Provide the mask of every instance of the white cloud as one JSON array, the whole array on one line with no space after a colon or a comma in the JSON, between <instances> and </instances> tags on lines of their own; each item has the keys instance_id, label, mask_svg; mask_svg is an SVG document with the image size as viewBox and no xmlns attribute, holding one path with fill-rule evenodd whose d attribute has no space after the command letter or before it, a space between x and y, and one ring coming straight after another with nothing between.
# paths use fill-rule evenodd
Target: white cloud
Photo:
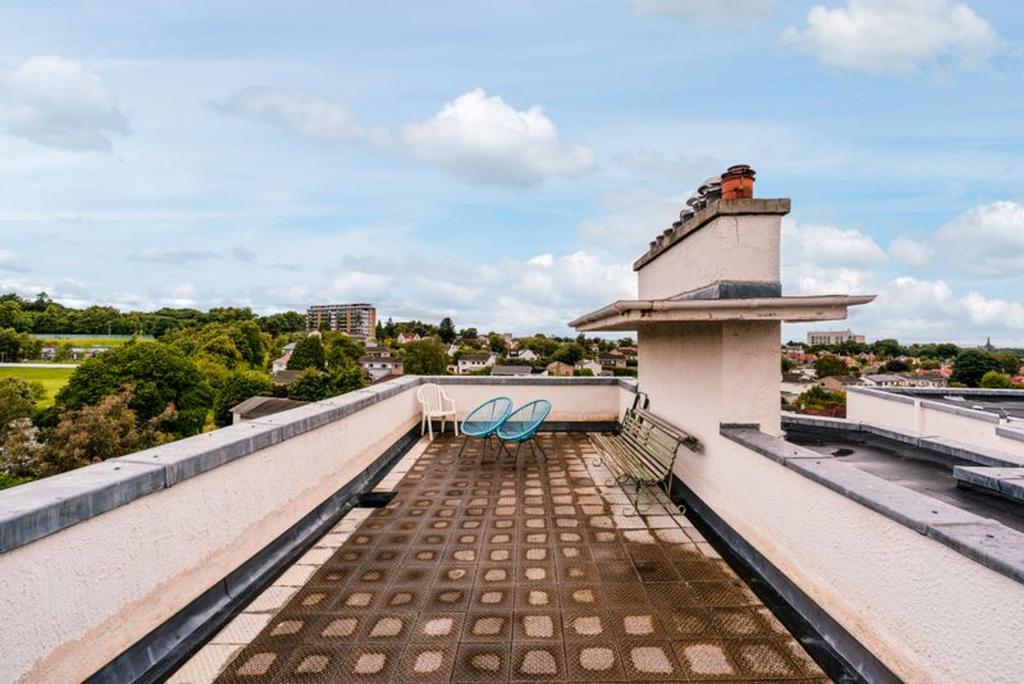
<instances>
[{"instance_id":1,"label":"white cloud","mask_svg":"<svg viewBox=\"0 0 1024 684\"><path fill-rule=\"evenodd\" d=\"M23 272L29 271L31 267L9 250L0 249L0 270Z\"/></svg>"},{"instance_id":2,"label":"white cloud","mask_svg":"<svg viewBox=\"0 0 1024 684\"><path fill-rule=\"evenodd\" d=\"M35 56L11 68L0 68L0 124L8 133L42 145L76 151L108 151L111 147L110 135L128 132L127 118L120 109L116 97L99 76L79 62L57 56Z\"/></svg>"},{"instance_id":3,"label":"white cloud","mask_svg":"<svg viewBox=\"0 0 1024 684\"><path fill-rule=\"evenodd\" d=\"M561 143L555 123L547 117L540 106L535 105L524 111L514 109L498 96L489 96L481 89L477 88L445 104L437 114L426 121L406 125L403 129L403 139L414 157L434 164L471 183L506 185L532 185L552 176L576 176L589 170L596 164L593 152L583 146Z\"/></svg>"},{"instance_id":4,"label":"white cloud","mask_svg":"<svg viewBox=\"0 0 1024 684\"><path fill-rule=\"evenodd\" d=\"M333 295L354 301L363 301L376 299L388 295L392 279L389 275L363 271L351 270L335 277L328 291Z\"/></svg>"},{"instance_id":5,"label":"white cloud","mask_svg":"<svg viewBox=\"0 0 1024 684\"><path fill-rule=\"evenodd\" d=\"M934 256L934 250L928 244L903 236L896 238L889 243L889 251L895 259L903 263L913 267L921 267L929 264L932 260Z\"/></svg>"},{"instance_id":6,"label":"white cloud","mask_svg":"<svg viewBox=\"0 0 1024 684\"><path fill-rule=\"evenodd\" d=\"M347 105L338 101L287 88L270 88L250 87L234 95L218 105L221 110L238 116L279 126L295 134L313 139L331 141L347 141L386 145L390 140L389 134L383 129L367 129L360 125Z\"/></svg>"},{"instance_id":7,"label":"white cloud","mask_svg":"<svg viewBox=\"0 0 1024 684\"><path fill-rule=\"evenodd\" d=\"M219 254L208 250L186 249L171 249L155 247L147 247L138 250L129 255L129 259L136 261L180 265L221 258Z\"/></svg>"},{"instance_id":8,"label":"white cloud","mask_svg":"<svg viewBox=\"0 0 1024 684\"><path fill-rule=\"evenodd\" d=\"M720 0L633 0L636 11L641 14L666 17L700 25L723 26L748 25L768 14L774 6L774 0L731 0L727 2Z\"/></svg>"},{"instance_id":9,"label":"white cloud","mask_svg":"<svg viewBox=\"0 0 1024 684\"><path fill-rule=\"evenodd\" d=\"M847 267L874 267L886 263L889 257L873 238L855 229L843 229L825 225L804 225L788 219L783 221L782 234L782 253L786 264L807 264L830 267L842 266Z\"/></svg>"},{"instance_id":10,"label":"white cloud","mask_svg":"<svg viewBox=\"0 0 1024 684\"><path fill-rule=\"evenodd\" d=\"M844 7L831 8L819 5L808 11L806 28L789 27L783 34L783 42L814 53L822 63L834 66L883 73L910 73L940 62L947 62L964 69L976 68L986 62L999 46L1000 40L992 27L965 4L955 4L947 0L849 0Z\"/></svg>"},{"instance_id":11,"label":"white cloud","mask_svg":"<svg viewBox=\"0 0 1024 684\"><path fill-rule=\"evenodd\" d=\"M619 153L615 157L615 161L632 174L639 176L660 178L675 183L679 187L696 189L707 177L721 172L727 166L719 158L709 155L666 154L657 150L643 149Z\"/></svg>"},{"instance_id":12,"label":"white cloud","mask_svg":"<svg viewBox=\"0 0 1024 684\"><path fill-rule=\"evenodd\" d=\"M613 252L626 259L637 258L646 250L648 243L677 220L680 208L685 206L682 198L672 198L661 196L647 190L637 189L607 194L601 201L602 214L598 217L585 219L579 226L579 235L590 250Z\"/></svg>"},{"instance_id":13,"label":"white cloud","mask_svg":"<svg viewBox=\"0 0 1024 684\"><path fill-rule=\"evenodd\" d=\"M1008 200L974 207L955 218L937 231L936 239L950 267L976 276L997 278L1019 276L1024 270L1024 205Z\"/></svg>"}]
</instances>

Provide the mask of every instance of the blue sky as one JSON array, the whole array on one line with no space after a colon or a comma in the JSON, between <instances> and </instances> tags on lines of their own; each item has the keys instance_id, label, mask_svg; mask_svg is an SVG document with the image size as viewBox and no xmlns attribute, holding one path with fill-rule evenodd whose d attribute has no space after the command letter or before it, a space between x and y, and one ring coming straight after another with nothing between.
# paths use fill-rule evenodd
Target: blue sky
<instances>
[{"instance_id":1,"label":"blue sky","mask_svg":"<svg viewBox=\"0 0 1024 684\"><path fill-rule=\"evenodd\" d=\"M792 197L794 210L784 226L784 283L787 293L878 292L878 302L855 313L850 324L873 337L1024 344L1024 187L1023 6L1016 2L924 0L732 0L610 0L606 2L288 2L5 3L0 19L0 288L30 294L44 289L72 306L108 302L123 307L249 305L262 313L323 301L372 300L386 318L453 316L458 324L520 332L565 332L564 321L635 291L630 263L673 218L692 187L731 163L748 162L758 170L757 195Z\"/></svg>"}]
</instances>

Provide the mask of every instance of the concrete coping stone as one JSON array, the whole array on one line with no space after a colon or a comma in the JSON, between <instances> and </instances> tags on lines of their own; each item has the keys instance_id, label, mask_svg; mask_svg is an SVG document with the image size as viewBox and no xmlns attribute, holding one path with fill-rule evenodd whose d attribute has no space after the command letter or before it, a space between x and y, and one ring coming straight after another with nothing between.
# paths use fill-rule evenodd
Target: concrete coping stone
<instances>
[{"instance_id":1,"label":"concrete coping stone","mask_svg":"<svg viewBox=\"0 0 1024 684\"><path fill-rule=\"evenodd\" d=\"M846 391L858 394L863 394L890 401L912 405L916 403L915 399L911 396L907 396L903 394L877 388L867 387L863 387L851 385L846 387Z\"/></svg>"},{"instance_id":2,"label":"concrete coping stone","mask_svg":"<svg viewBox=\"0 0 1024 684\"><path fill-rule=\"evenodd\" d=\"M999 424L1000 420L997 415L987 412L975 409L965 407L961 407L945 403L922 399L920 402L921 407L946 413L983 421L995 424Z\"/></svg>"},{"instance_id":3,"label":"concrete coping stone","mask_svg":"<svg viewBox=\"0 0 1024 684\"><path fill-rule=\"evenodd\" d=\"M997 436L1003 437L1011 440L1024 442L1024 426L1019 427L1001 426L996 426L996 432Z\"/></svg>"},{"instance_id":4,"label":"concrete coping stone","mask_svg":"<svg viewBox=\"0 0 1024 684\"><path fill-rule=\"evenodd\" d=\"M841 433L862 433L905 444L929 451L985 466L1004 466L1009 467L1024 466L1024 456L961 442L935 435L921 435L909 432L900 432L870 423L839 418L806 415L783 411L781 419L782 426L796 426L809 428L830 430ZM1014 431L1020 439L1024 440L1024 432Z\"/></svg>"},{"instance_id":5,"label":"concrete coping stone","mask_svg":"<svg viewBox=\"0 0 1024 684\"><path fill-rule=\"evenodd\" d=\"M4 553L147 495L289 439L347 417L384 400L429 382L441 384L616 386L632 392L638 391L632 378L443 376L404 376L353 392L248 422L233 425L0 491L0 553Z\"/></svg>"},{"instance_id":6,"label":"concrete coping stone","mask_svg":"<svg viewBox=\"0 0 1024 684\"><path fill-rule=\"evenodd\" d=\"M748 428L731 428L724 425L720 430L722 436L772 460L840 494L916 531L944 544L983 565L1024 583L1024 534L1005 526L860 470L842 461L787 442L783 439Z\"/></svg>"},{"instance_id":7,"label":"concrete coping stone","mask_svg":"<svg viewBox=\"0 0 1024 684\"><path fill-rule=\"evenodd\" d=\"M956 466L953 473L954 478L965 483L990 490L1019 501L1024 501L1024 467L994 467L972 466Z\"/></svg>"}]
</instances>

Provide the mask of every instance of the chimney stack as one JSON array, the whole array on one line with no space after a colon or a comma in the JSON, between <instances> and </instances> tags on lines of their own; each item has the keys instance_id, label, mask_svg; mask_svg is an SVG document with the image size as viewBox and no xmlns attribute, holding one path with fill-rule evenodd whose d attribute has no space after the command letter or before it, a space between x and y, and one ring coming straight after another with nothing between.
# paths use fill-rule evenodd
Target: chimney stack
<instances>
[{"instance_id":1,"label":"chimney stack","mask_svg":"<svg viewBox=\"0 0 1024 684\"><path fill-rule=\"evenodd\" d=\"M721 200L740 199L748 199L753 198L753 191L755 171L745 164L730 166L725 173L721 174Z\"/></svg>"}]
</instances>

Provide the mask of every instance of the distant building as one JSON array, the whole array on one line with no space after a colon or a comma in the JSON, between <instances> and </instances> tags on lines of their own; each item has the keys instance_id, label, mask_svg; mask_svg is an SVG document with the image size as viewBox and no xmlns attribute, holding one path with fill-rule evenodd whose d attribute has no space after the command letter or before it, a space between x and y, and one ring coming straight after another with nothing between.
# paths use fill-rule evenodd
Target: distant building
<instances>
[{"instance_id":1,"label":"distant building","mask_svg":"<svg viewBox=\"0 0 1024 684\"><path fill-rule=\"evenodd\" d=\"M986 339L986 344L981 348L986 351L991 352L996 351L996 347L992 343L990 337Z\"/></svg>"},{"instance_id":2,"label":"distant building","mask_svg":"<svg viewBox=\"0 0 1024 684\"><path fill-rule=\"evenodd\" d=\"M343 332L356 339L366 342L374 337L377 323L376 310L371 304L329 304L310 306L307 310L307 330L312 331L327 330Z\"/></svg>"},{"instance_id":3,"label":"distant building","mask_svg":"<svg viewBox=\"0 0 1024 684\"><path fill-rule=\"evenodd\" d=\"M456 372L461 374L477 372L494 365L496 361L496 357L492 354L465 354L459 358L456 364Z\"/></svg>"},{"instance_id":4,"label":"distant building","mask_svg":"<svg viewBox=\"0 0 1024 684\"><path fill-rule=\"evenodd\" d=\"M291 351L285 353L280 357L272 361L271 366L272 373L277 373L286 370L291 357Z\"/></svg>"},{"instance_id":5,"label":"distant building","mask_svg":"<svg viewBox=\"0 0 1024 684\"><path fill-rule=\"evenodd\" d=\"M417 341L421 339L420 335L416 333L409 333L403 332L398 335L396 339L399 344L405 344L411 342Z\"/></svg>"},{"instance_id":6,"label":"distant building","mask_svg":"<svg viewBox=\"0 0 1024 684\"><path fill-rule=\"evenodd\" d=\"M277 385L289 386L303 371L301 370L282 370L273 373L272 378L273 382Z\"/></svg>"},{"instance_id":7,"label":"distant building","mask_svg":"<svg viewBox=\"0 0 1024 684\"><path fill-rule=\"evenodd\" d=\"M572 376L574 370L573 366L557 361L550 363L546 368L546 371L549 376Z\"/></svg>"},{"instance_id":8,"label":"distant building","mask_svg":"<svg viewBox=\"0 0 1024 684\"><path fill-rule=\"evenodd\" d=\"M582 370L587 369L592 372L594 376L599 376L603 369L601 363L590 359L585 359L575 363L575 370Z\"/></svg>"},{"instance_id":9,"label":"distant building","mask_svg":"<svg viewBox=\"0 0 1024 684\"><path fill-rule=\"evenodd\" d=\"M825 345L838 345L846 342L851 341L863 344L865 341L865 336L860 334L856 334L847 328L846 330L826 331L812 331L807 333L806 337L808 346Z\"/></svg>"},{"instance_id":10,"label":"distant building","mask_svg":"<svg viewBox=\"0 0 1024 684\"><path fill-rule=\"evenodd\" d=\"M498 376L513 377L520 376L529 376L532 372L532 368L529 366L505 365L495 365L491 370L491 376Z\"/></svg>"},{"instance_id":11,"label":"distant building","mask_svg":"<svg viewBox=\"0 0 1024 684\"><path fill-rule=\"evenodd\" d=\"M600 365L607 367L625 368L627 364L625 356L607 356L599 359Z\"/></svg>"},{"instance_id":12,"label":"distant building","mask_svg":"<svg viewBox=\"0 0 1024 684\"><path fill-rule=\"evenodd\" d=\"M818 386L830 391L845 391L847 386L852 385L860 384L860 379L853 376L846 375L844 376L829 376L822 379L817 382Z\"/></svg>"},{"instance_id":13,"label":"distant building","mask_svg":"<svg viewBox=\"0 0 1024 684\"><path fill-rule=\"evenodd\" d=\"M907 386L909 383L906 377L894 374L867 374L862 377L862 384L867 386L888 387Z\"/></svg>"},{"instance_id":14,"label":"distant building","mask_svg":"<svg viewBox=\"0 0 1024 684\"><path fill-rule=\"evenodd\" d=\"M371 346L366 349L366 354L359 359L359 364L373 382L389 375L401 375L404 371L404 363L402 359L392 355L390 348L379 346Z\"/></svg>"},{"instance_id":15,"label":"distant building","mask_svg":"<svg viewBox=\"0 0 1024 684\"><path fill-rule=\"evenodd\" d=\"M524 361L533 361L537 359L539 355L527 348L523 348L509 354L512 357Z\"/></svg>"}]
</instances>

